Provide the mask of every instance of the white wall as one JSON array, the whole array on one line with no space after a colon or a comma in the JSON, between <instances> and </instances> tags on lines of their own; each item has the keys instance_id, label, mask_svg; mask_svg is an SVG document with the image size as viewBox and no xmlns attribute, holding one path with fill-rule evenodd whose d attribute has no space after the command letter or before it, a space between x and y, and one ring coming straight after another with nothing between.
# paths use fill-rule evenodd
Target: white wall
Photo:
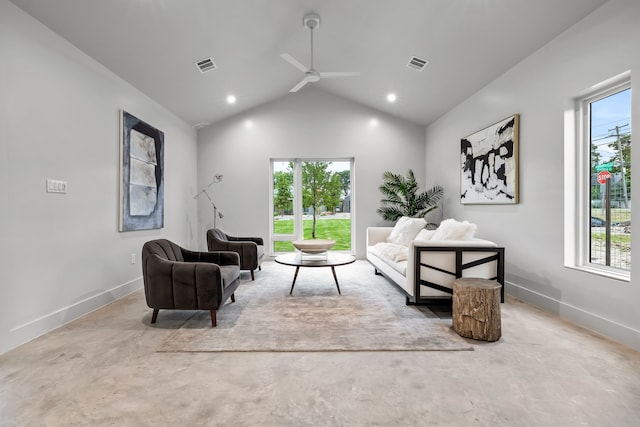
<instances>
[{"instance_id":1,"label":"white wall","mask_svg":"<svg viewBox=\"0 0 640 427\"><path fill-rule=\"evenodd\" d=\"M506 248L508 292L640 350L640 281L622 282L563 267L563 251L564 189L563 184L564 110L572 108L574 98L593 85L628 70L632 72L632 122L637 127L640 123L640 86L637 82L640 71L640 3L636 0L612 0L428 127L426 133L426 179L446 187L445 216L471 220L479 225L479 236L494 240ZM459 201L459 154L460 138L515 113L520 113L520 203L516 205L485 206L461 205ZM632 176L632 198L640 200L640 172ZM635 243L631 262L636 270L640 267L640 254ZM633 149L632 164L640 171L640 146ZM640 213L636 208L632 220L634 224L640 224ZM632 239L639 238L636 228Z\"/></svg>"},{"instance_id":2,"label":"white wall","mask_svg":"<svg viewBox=\"0 0 640 427\"><path fill-rule=\"evenodd\" d=\"M140 260L141 246L147 240L162 236L188 246L195 246L196 206L190 196L195 190L196 132L187 125L7 1L0 0L0 226L0 354L142 286ZM117 231L118 217L119 112L121 108L165 132L165 227L161 230L121 233ZM68 181L68 193L64 195L45 193L46 178ZM137 263L130 264L130 254L136 254Z\"/></svg>"},{"instance_id":3,"label":"white wall","mask_svg":"<svg viewBox=\"0 0 640 427\"><path fill-rule=\"evenodd\" d=\"M283 157L306 158L355 158L356 254L364 258L365 232L367 226L384 224L376 213L381 195L377 188L382 182L382 173L387 170L404 174L411 167L420 183L424 180L424 128L324 92L311 85L294 94L287 94L275 101L201 130L198 137L198 181L201 187L210 182L214 173L224 174L223 182L211 187L216 204L225 216L217 225L231 235L257 235L267 239L269 235L269 159ZM213 209L204 196L199 201L200 224L198 237L202 248L206 248L205 231L213 226ZM369 121L377 117L378 127L372 127ZM244 124L250 119L254 126L248 129Z\"/></svg>"}]
</instances>

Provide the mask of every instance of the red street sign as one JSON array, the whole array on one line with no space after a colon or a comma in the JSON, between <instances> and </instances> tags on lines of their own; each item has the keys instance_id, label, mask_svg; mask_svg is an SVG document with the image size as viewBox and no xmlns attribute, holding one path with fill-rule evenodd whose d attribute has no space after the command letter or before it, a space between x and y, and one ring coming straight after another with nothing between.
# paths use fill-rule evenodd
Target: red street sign
<instances>
[{"instance_id":1,"label":"red street sign","mask_svg":"<svg viewBox=\"0 0 640 427\"><path fill-rule=\"evenodd\" d=\"M601 184L606 184L606 181L611 178L611 176L610 172L604 170L600 172L599 172L597 176L598 182Z\"/></svg>"}]
</instances>

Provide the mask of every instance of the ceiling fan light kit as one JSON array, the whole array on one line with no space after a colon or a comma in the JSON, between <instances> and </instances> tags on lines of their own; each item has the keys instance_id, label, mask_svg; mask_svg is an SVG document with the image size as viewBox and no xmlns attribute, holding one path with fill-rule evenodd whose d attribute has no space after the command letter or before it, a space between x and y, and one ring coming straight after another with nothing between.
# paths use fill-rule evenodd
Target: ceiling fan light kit
<instances>
[{"instance_id":1,"label":"ceiling fan light kit","mask_svg":"<svg viewBox=\"0 0 640 427\"><path fill-rule=\"evenodd\" d=\"M305 74L305 77L290 90L290 92L296 92L309 83L313 83L317 82L323 78L332 78L357 76L361 74L358 72L319 72L314 67L313 33L314 29L318 28L320 24L320 16L315 13L310 13L303 16L303 27L310 29L310 67L307 67L290 55L286 53L281 54L281 57L286 61Z\"/></svg>"}]
</instances>

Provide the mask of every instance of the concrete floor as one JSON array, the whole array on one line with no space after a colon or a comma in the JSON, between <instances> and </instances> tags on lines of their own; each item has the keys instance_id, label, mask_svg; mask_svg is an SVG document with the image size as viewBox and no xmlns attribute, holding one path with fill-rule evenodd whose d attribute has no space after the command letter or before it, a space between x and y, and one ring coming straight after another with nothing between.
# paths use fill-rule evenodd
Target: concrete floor
<instances>
[{"instance_id":1,"label":"concrete floor","mask_svg":"<svg viewBox=\"0 0 640 427\"><path fill-rule=\"evenodd\" d=\"M637 426L640 419L640 353L595 335L510 297L502 307L503 339L494 343L471 341L476 351L446 352L231 353L155 353L156 348L188 317L189 312L161 312L157 325L150 325L151 310L147 308L141 290L18 348L0 356L0 426L108 426L185 425L274 426Z\"/></svg>"}]
</instances>

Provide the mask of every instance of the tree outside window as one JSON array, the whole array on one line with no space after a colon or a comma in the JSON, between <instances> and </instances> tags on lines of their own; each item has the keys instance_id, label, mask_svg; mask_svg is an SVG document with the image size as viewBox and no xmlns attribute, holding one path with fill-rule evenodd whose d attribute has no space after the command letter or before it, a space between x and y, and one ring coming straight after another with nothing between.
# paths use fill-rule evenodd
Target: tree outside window
<instances>
[{"instance_id":1,"label":"tree outside window","mask_svg":"<svg viewBox=\"0 0 640 427\"><path fill-rule=\"evenodd\" d=\"M290 165L287 171L278 171L274 172L274 208L278 215L282 216L286 214L292 214L293 208L293 171L291 165Z\"/></svg>"}]
</instances>

